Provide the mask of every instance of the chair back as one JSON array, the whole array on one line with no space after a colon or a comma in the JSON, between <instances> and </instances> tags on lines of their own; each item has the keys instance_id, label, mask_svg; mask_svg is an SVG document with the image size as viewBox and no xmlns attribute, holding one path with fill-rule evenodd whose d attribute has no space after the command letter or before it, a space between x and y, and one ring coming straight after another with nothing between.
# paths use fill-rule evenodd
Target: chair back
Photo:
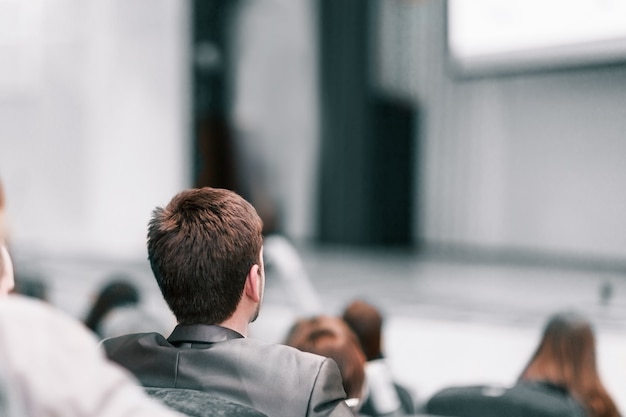
<instances>
[{"instance_id":1,"label":"chair back","mask_svg":"<svg viewBox=\"0 0 626 417\"><path fill-rule=\"evenodd\" d=\"M558 387L542 383L533 383L521 382L511 388L485 385L475 386L453 387L446 388L433 395L426 404L425 411L432 414L459 417L582 417L586 415L582 407L564 390Z\"/></svg>"},{"instance_id":2,"label":"chair back","mask_svg":"<svg viewBox=\"0 0 626 417\"><path fill-rule=\"evenodd\" d=\"M166 405L175 410L190 417L268 417L267 415L253 408L219 396L215 394L206 392L189 389L146 387L145 390L150 396L159 400Z\"/></svg>"}]
</instances>

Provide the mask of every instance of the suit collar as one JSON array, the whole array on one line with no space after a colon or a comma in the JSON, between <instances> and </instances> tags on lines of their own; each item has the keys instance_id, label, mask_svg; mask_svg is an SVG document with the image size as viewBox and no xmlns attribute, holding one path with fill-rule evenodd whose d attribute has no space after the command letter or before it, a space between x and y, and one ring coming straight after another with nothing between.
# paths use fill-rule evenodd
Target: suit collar
<instances>
[{"instance_id":1,"label":"suit collar","mask_svg":"<svg viewBox=\"0 0 626 417\"><path fill-rule=\"evenodd\" d=\"M215 343L244 337L243 335L231 329L216 325L193 324L195 325L177 325L171 334L168 338L168 341L173 344L182 343Z\"/></svg>"}]
</instances>

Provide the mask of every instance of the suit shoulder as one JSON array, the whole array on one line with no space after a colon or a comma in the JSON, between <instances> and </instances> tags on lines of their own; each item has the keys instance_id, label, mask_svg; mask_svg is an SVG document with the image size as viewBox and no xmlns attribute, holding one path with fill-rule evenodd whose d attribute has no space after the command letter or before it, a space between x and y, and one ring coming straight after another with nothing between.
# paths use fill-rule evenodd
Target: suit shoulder
<instances>
[{"instance_id":1,"label":"suit shoulder","mask_svg":"<svg viewBox=\"0 0 626 417\"><path fill-rule=\"evenodd\" d=\"M282 344L271 343L258 340L259 339L240 339L247 343L253 348L276 355L283 356L287 358L295 358L302 362L320 365L329 358L327 358L313 353L301 351L293 347Z\"/></svg>"},{"instance_id":2,"label":"suit shoulder","mask_svg":"<svg viewBox=\"0 0 626 417\"><path fill-rule=\"evenodd\" d=\"M168 344L167 339L162 335L155 332L149 333L137 333L107 338L101 341L100 344L103 349L108 353L121 347L139 344L160 345Z\"/></svg>"},{"instance_id":3,"label":"suit shoulder","mask_svg":"<svg viewBox=\"0 0 626 417\"><path fill-rule=\"evenodd\" d=\"M333 378L336 376L341 379L339 369L335 361L331 358L308 352L304 352L292 347L280 344L274 344L262 342L252 339L240 339L249 341L252 348L258 352L259 356L265 359L264 362L277 363L282 363L286 369L298 370L300 375L308 375L314 379L321 378Z\"/></svg>"}]
</instances>

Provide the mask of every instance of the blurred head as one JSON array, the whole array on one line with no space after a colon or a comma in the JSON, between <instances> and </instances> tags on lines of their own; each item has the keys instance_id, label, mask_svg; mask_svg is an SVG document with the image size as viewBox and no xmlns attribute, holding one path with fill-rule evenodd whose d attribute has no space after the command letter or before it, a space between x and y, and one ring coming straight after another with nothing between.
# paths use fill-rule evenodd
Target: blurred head
<instances>
[{"instance_id":1,"label":"blurred head","mask_svg":"<svg viewBox=\"0 0 626 417\"><path fill-rule=\"evenodd\" d=\"M127 277L120 275L116 275L111 278L99 291L90 311L85 321L87 327L98 334L102 335L100 331L100 326L104 318L109 312L118 307L130 305L138 303L140 299L139 292L133 283Z\"/></svg>"},{"instance_id":2,"label":"blurred head","mask_svg":"<svg viewBox=\"0 0 626 417\"><path fill-rule=\"evenodd\" d=\"M595 348L595 340L590 324L581 316L572 312L554 314L549 320L545 328L539 345L526 369L522 375L522 379L541 379L570 388L572 384L581 377L596 373Z\"/></svg>"},{"instance_id":3,"label":"blurred head","mask_svg":"<svg viewBox=\"0 0 626 417\"><path fill-rule=\"evenodd\" d=\"M368 361L378 359L382 356L381 348L382 342L381 340L383 319L378 309L372 305L362 300L355 300L346 307L343 314L343 319L354 332L358 338Z\"/></svg>"},{"instance_id":4,"label":"blurred head","mask_svg":"<svg viewBox=\"0 0 626 417\"><path fill-rule=\"evenodd\" d=\"M341 318L326 316L318 316L313 318L299 320L292 327L288 334L285 344L306 352L310 352L333 359L337 364L341 373L344 389L349 399L362 399L365 377L364 369L365 358L355 335Z\"/></svg>"},{"instance_id":5,"label":"blurred head","mask_svg":"<svg viewBox=\"0 0 626 417\"><path fill-rule=\"evenodd\" d=\"M14 289L15 285L13 266L12 262L7 249L5 245L0 241L0 297L6 296Z\"/></svg>"},{"instance_id":6,"label":"blurred head","mask_svg":"<svg viewBox=\"0 0 626 417\"><path fill-rule=\"evenodd\" d=\"M543 333L542 339L521 376L520 380L534 380L550 382L564 387L586 407L591 416L618 416L616 408L601 382L597 371L595 339L591 325L585 317L575 312L561 312L550 317Z\"/></svg>"},{"instance_id":7,"label":"blurred head","mask_svg":"<svg viewBox=\"0 0 626 417\"><path fill-rule=\"evenodd\" d=\"M206 187L183 191L175 196L166 207L155 209L148 228L148 255L152 270L164 298L180 324L219 324L230 318L237 308L242 295L248 274L257 265L256 272L263 280L262 243L262 222L252 205L232 191ZM259 314L260 301L255 316Z\"/></svg>"}]
</instances>

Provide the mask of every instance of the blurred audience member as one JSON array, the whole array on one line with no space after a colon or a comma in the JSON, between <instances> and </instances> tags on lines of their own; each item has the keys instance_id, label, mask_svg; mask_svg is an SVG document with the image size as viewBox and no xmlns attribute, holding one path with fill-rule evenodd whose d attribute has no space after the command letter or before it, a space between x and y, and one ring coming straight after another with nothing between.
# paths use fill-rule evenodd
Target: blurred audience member
<instances>
[{"instance_id":1,"label":"blurred audience member","mask_svg":"<svg viewBox=\"0 0 626 417\"><path fill-rule=\"evenodd\" d=\"M345 395L336 363L332 360L284 346L247 338L250 323L258 317L262 303L265 284L263 249L262 222L253 206L232 191L206 187L179 192L166 206L155 210L148 226L148 255L153 273L165 300L179 322L168 339L156 332L135 334L106 339L102 343L109 357L129 370L147 387L194 389L222 395L274 417L291 417L305 415L311 417L334 416L352 416L351 410L344 404Z\"/></svg>"},{"instance_id":2,"label":"blurred audience member","mask_svg":"<svg viewBox=\"0 0 626 417\"><path fill-rule=\"evenodd\" d=\"M112 275L99 292L84 321L86 326L102 339L145 331L156 331L171 330L155 316L147 311L141 300L140 291L128 276L119 273Z\"/></svg>"},{"instance_id":3,"label":"blurred audience member","mask_svg":"<svg viewBox=\"0 0 626 417\"><path fill-rule=\"evenodd\" d=\"M46 287L42 281L16 274L7 241L5 218L5 197L2 183L0 180L0 297L4 297L10 293L15 293L42 299L46 300Z\"/></svg>"},{"instance_id":4,"label":"blurred audience member","mask_svg":"<svg viewBox=\"0 0 626 417\"><path fill-rule=\"evenodd\" d=\"M93 336L78 322L47 303L18 295L0 301L0 417L55 417L59 416L78 417L184 417L147 396L135 379L126 372L106 359ZM10 292L14 285L12 263L4 242L4 196L0 182L0 294L4 296Z\"/></svg>"},{"instance_id":5,"label":"blurred audience member","mask_svg":"<svg viewBox=\"0 0 626 417\"><path fill-rule=\"evenodd\" d=\"M93 335L75 320L44 302L16 295L0 302L0 415L8 417L123 417L182 416L147 396L134 379L121 368L106 360Z\"/></svg>"},{"instance_id":6,"label":"blurred audience member","mask_svg":"<svg viewBox=\"0 0 626 417\"><path fill-rule=\"evenodd\" d=\"M337 363L342 377L344 389L349 397L346 401L355 413L359 410L363 396L365 377L364 368L365 358L355 334L350 329L341 318L321 315L311 318L298 320L290 330L285 341L286 345L294 347L304 352L308 352L331 358Z\"/></svg>"},{"instance_id":7,"label":"blurred audience member","mask_svg":"<svg viewBox=\"0 0 626 417\"><path fill-rule=\"evenodd\" d=\"M116 274L108 280L105 284L99 291L84 321L86 326L95 333L102 338L101 326L104 320L109 313L116 308L131 305L136 305L139 301L139 292L135 285L124 275Z\"/></svg>"},{"instance_id":8,"label":"blurred audience member","mask_svg":"<svg viewBox=\"0 0 626 417\"><path fill-rule=\"evenodd\" d=\"M317 293L312 284L301 257L296 248L288 239L281 235L274 234L264 236L264 256L267 269L276 272L281 282L289 293L289 299L293 300L293 304L298 310L298 316L307 316L319 314L322 310L320 301Z\"/></svg>"},{"instance_id":9,"label":"blurred audience member","mask_svg":"<svg viewBox=\"0 0 626 417\"><path fill-rule=\"evenodd\" d=\"M601 382L596 363L596 347L594 334L590 322L580 314L573 312L564 312L553 315L549 320L545 328L541 342L519 378L521 383L532 383L546 386L546 390L559 389L566 391L581 403L590 417L619 417L619 413L615 404Z\"/></svg>"},{"instance_id":10,"label":"blurred audience member","mask_svg":"<svg viewBox=\"0 0 626 417\"><path fill-rule=\"evenodd\" d=\"M362 408L360 413L372 416L389 415L393 413L413 414L415 410L413 398L407 389L394 381L389 367L382 352L383 318L378 308L362 300L355 300L347 306L343 313L343 319L354 332L358 338L366 358L365 370L367 385L367 390Z\"/></svg>"},{"instance_id":11,"label":"blurred audience member","mask_svg":"<svg viewBox=\"0 0 626 417\"><path fill-rule=\"evenodd\" d=\"M435 394L426 404L426 411L433 414L463 417L470 417L478 415L484 417L497 417L505 415L525 417L620 417L619 412L603 385L597 371L595 341L590 323L580 313L564 312L551 316L544 330L542 339L516 384L511 388L479 385L473 386L446 388Z\"/></svg>"}]
</instances>

